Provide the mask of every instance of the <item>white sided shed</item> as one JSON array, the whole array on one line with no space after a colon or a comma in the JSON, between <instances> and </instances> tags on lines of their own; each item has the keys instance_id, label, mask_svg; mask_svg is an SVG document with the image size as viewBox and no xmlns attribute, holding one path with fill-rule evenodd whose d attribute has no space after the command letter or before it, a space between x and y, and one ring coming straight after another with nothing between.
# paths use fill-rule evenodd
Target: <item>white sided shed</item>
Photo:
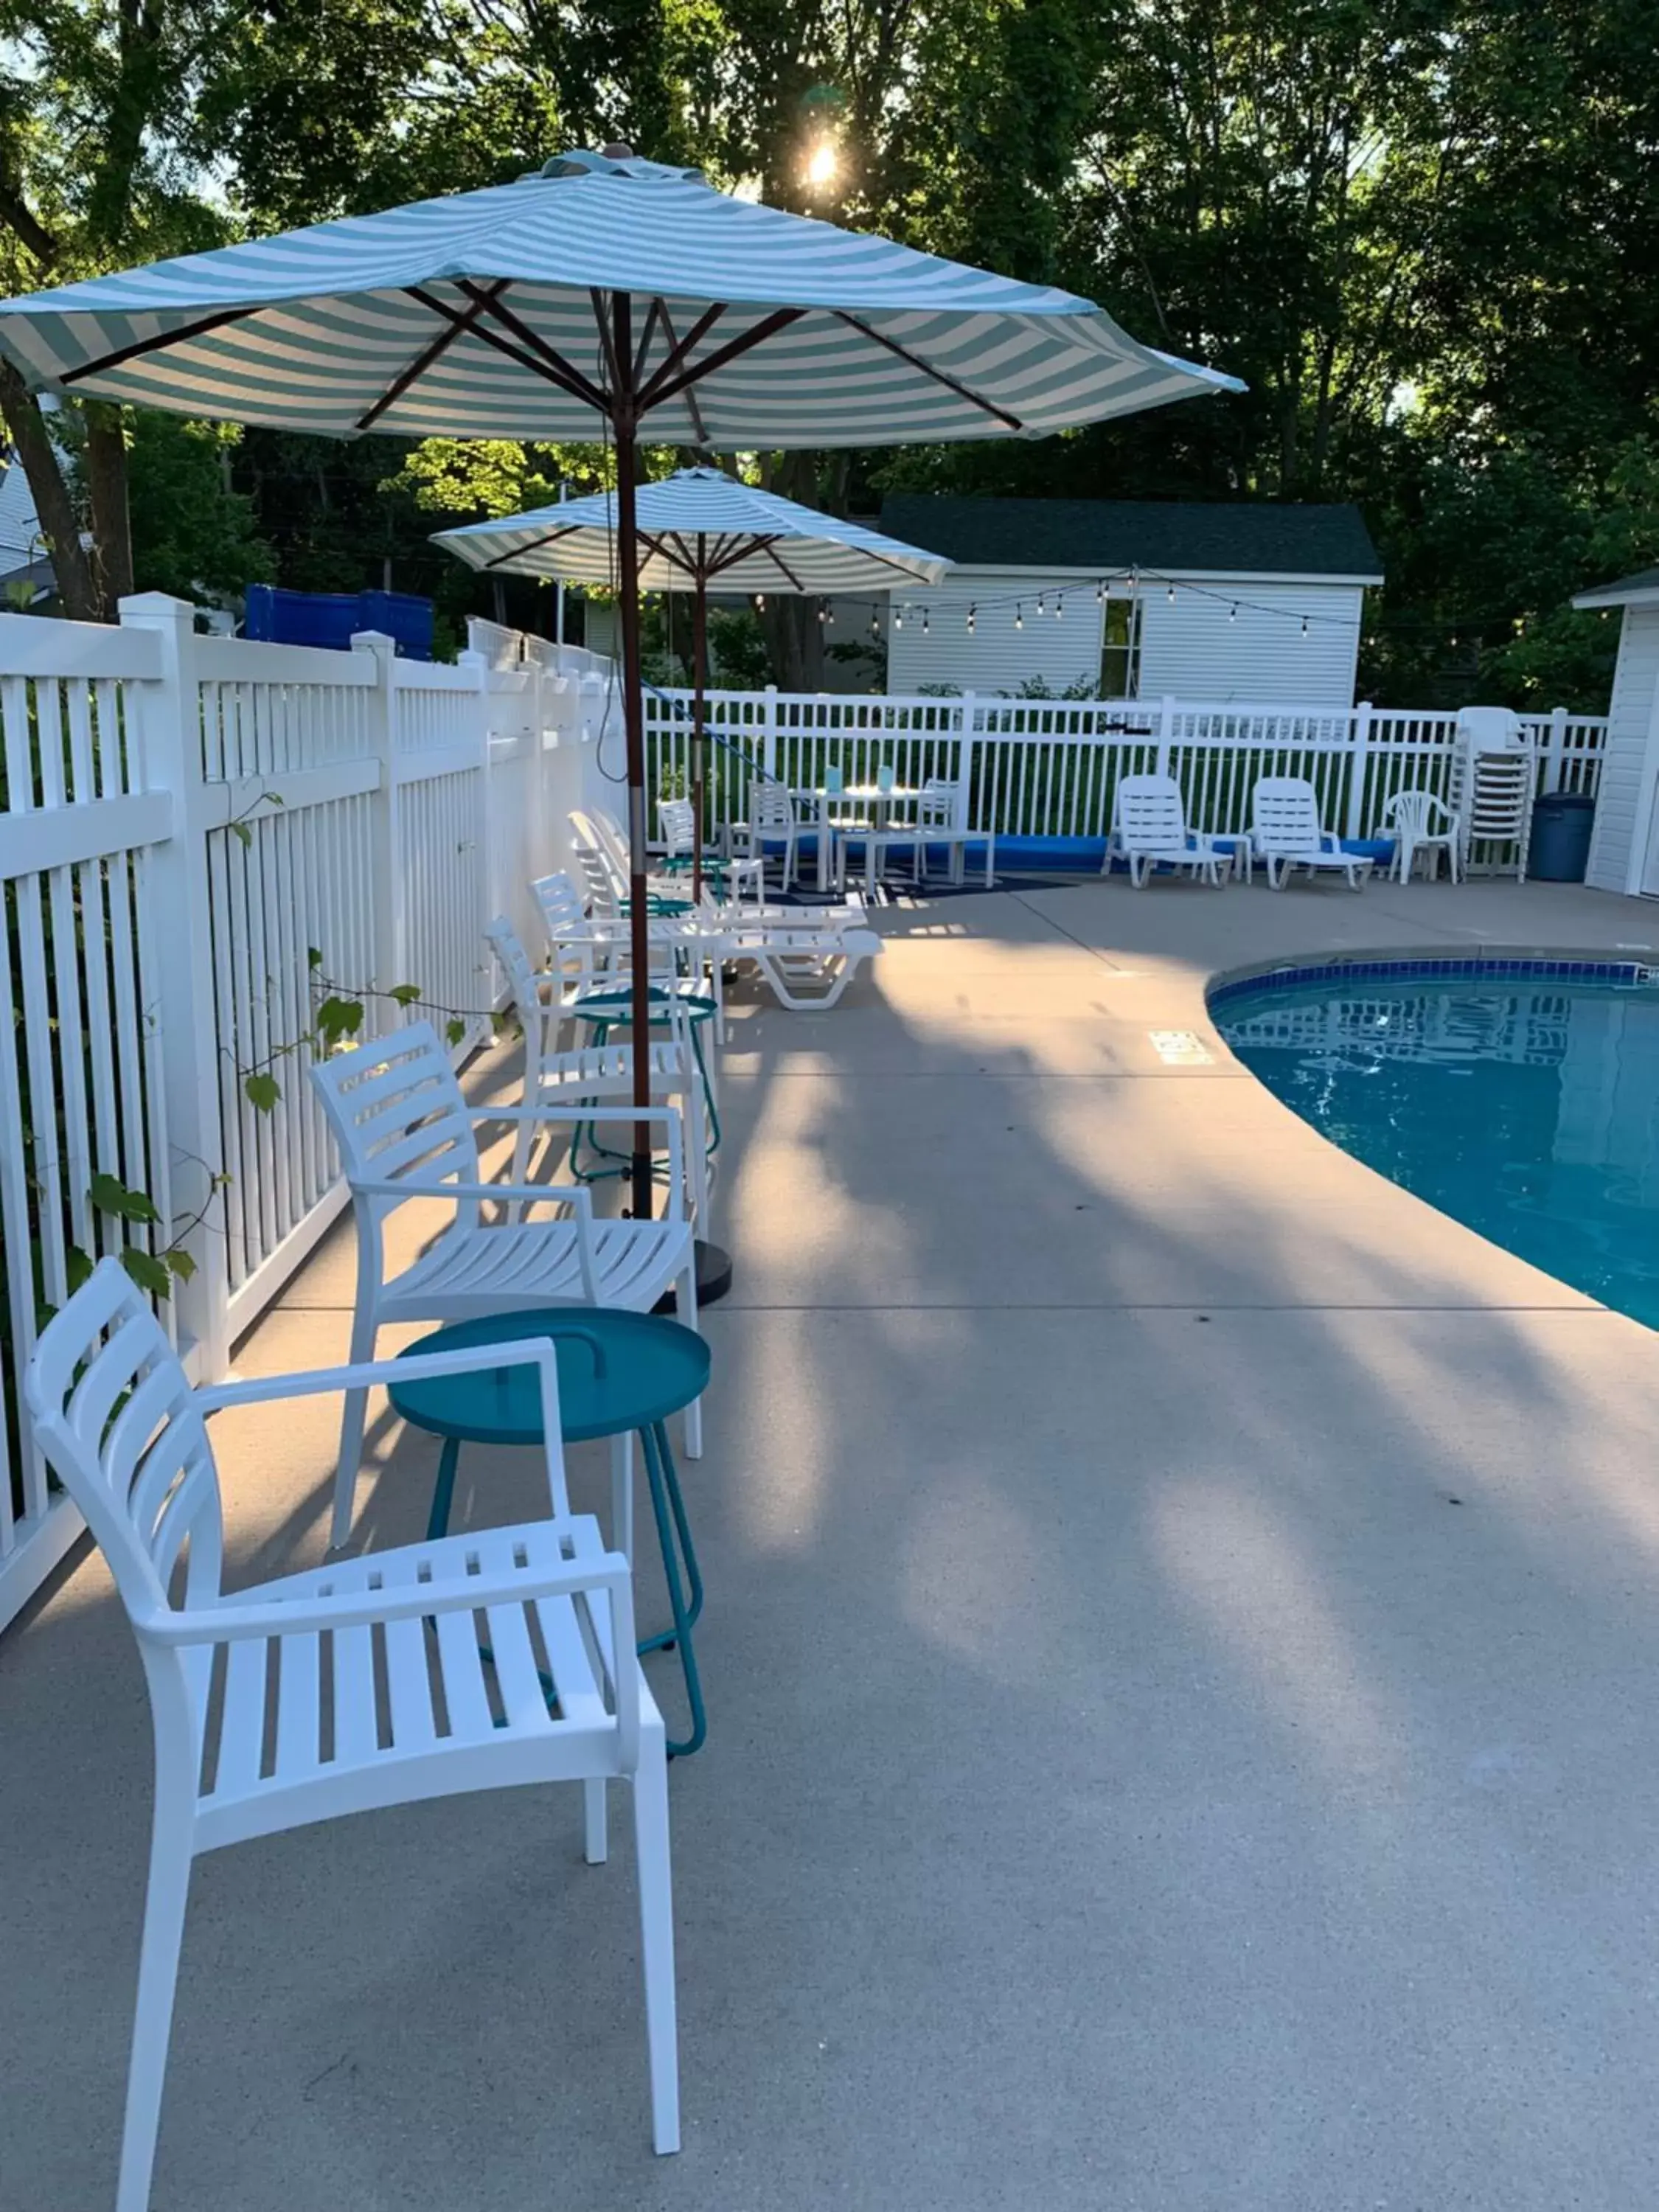
<instances>
[{"instance_id":1,"label":"white sided shed","mask_svg":"<svg viewBox=\"0 0 1659 2212\"><path fill-rule=\"evenodd\" d=\"M883 501L881 527L957 564L938 588L890 595L886 689L897 695L941 686L990 696L1035 684L1097 696L1347 707L1352 703L1365 589L1382 582L1379 557L1356 507L1269 502L1126 501L890 495Z\"/></svg>"},{"instance_id":2,"label":"white sided shed","mask_svg":"<svg viewBox=\"0 0 1659 2212\"><path fill-rule=\"evenodd\" d=\"M1586 881L1595 888L1632 895L1659 896L1659 568L1653 568L1576 596L1571 605L1583 611L1622 610L1622 623Z\"/></svg>"}]
</instances>

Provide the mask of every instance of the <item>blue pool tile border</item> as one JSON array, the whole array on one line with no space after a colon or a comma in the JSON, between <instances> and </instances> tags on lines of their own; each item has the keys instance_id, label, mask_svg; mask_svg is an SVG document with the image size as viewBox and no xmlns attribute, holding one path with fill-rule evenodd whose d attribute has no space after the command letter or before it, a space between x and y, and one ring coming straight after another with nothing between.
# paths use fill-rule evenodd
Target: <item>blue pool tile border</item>
<instances>
[{"instance_id":1,"label":"blue pool tile border","mask_svg":"<svg viewBox=\"0 0 1659 2212\"><path fill-rule=\"evenodd\" d=\"M1224 980L1208 992L1208 1004L1213 1007L1237 998L1316 983L1365 978L1404 978L1470 979L1495 976L1531 976L1638 985L1656 973L1656 964L1646 961L1516 956L1450 956L1341 959L1313 963L1289 964L1261 969Z\"/></svg>"}]
</instances>

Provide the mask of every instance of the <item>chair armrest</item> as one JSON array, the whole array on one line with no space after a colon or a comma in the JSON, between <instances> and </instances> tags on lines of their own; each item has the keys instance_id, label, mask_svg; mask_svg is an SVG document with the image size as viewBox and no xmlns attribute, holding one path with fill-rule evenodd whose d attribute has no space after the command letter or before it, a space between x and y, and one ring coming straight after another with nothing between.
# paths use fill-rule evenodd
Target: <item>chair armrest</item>
<instances>
[{"instance_id":1,"label":"chair armrest","mask_svg":"<svg viewBox=\"0 0 1659 2212\"><path fill-rule=\"evenodd\" d=\"M512 1340L498 1345L483 1345L270 1376L242 1382L199 1386L191 1394L196 1407L209 1413L231 1407L304 1396L446 1375L489 1370L516 1364L535 1364L543 1370L544 1388L550 1373L556 1394L557 1381L556 1352L550 1338Z\"/></svg>"},{"instance_id":2,"label":"chair armrest","mask_svg":"<svg viewBox=\"0 0 1659 2212\"><path fill-rule=\"evenodd\" d=\"M631 1614L631 1567L621 1554L605 1553L556 1569L528 1571L509 1577L461 1576L312 1596L276 1597L240 1605L234 1597L220 1605L150 1613L134 1621L139 1635L173 1648L344 1629L604 1589L617 1605Z\"/></svg>"},{"instance_id":3,"label":"chair armrest","mask_svg":"<svg viewBox=\"0 0 1659 2212\"><path fill-rule=\"evenodd\" d=\"M374 1196L390 1196L406 1200L422 1199L441 1200L484 1200L550 1202L572 1205L583 1218L592 1219L592 1195L585 1185L522 1184L506 1182L446 1182L436 1184L413 1184L399 1179L349 1179L351 1191ZM586 1121L595 1117L592 1110L558 1117Z\"/></svg>"}]
</instances>

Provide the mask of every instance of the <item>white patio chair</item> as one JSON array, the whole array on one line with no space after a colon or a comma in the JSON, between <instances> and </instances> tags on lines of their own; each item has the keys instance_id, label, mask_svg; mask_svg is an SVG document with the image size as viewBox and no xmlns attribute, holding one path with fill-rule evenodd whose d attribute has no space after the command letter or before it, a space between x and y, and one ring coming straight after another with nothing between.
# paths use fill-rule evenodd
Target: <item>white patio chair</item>
<instances>
[{"instance_id":1,"label":"white patio chair","mask_svg":"<svg viewBox=\"0 0 1659 2212\"><path fill-rule=\"evenodd\" d=\"M985 883L988 890L994 884L995 834L974 832L961 825L958 816L965 815L960 785L941 778L928 778L917 801L915 821L919 841L917 851L919 881L927 879L929 847L946 846L949 856L949 881L957 886L964 882L967 845L983 842L986 849Z\"/></svg>"},{"instance_id":2,"label":"white patio chair","mask_svg":"<svg viewBox=\"0 0 1659 2212\"><path fill-rule=\"evenodd\" d=\"M1424 789L1407 788L1396 793L1385 807L1382 824L1384 834L1392 834L1396 842L1392 872L1401 884L1409 880L1418 852L1429 854L1431 878L1437 878L1440 851L1448 854L1451 880L1455 885L1460 879L1462 834L1462 817L1435 793Z\"/></svg>"},{"instance_id":3,"label":"white patio chair","mask_svg":"<svg viewBox=\"0 0 1659 2212\"><path fill-rule=\"evenodd\" d=\"M557 1044L568 1011L562 999L544 989L554 978L538 973L508 917L496 916L484 933L501 966L525 1037L524 1103L583 1104L631 1101L634 1063L632 1045L622 1040L561 1051ZM670 1004L670 1036L651 1044L649 1058L653 1098L673 1101L684 1116L688 1152L687 1170L692 1211L696 1222L706 1224L708 1212L708 1176L702 1085L678 999ZM518 1124L511 1179L523 1183L529 1173L536 1125L527 1121Z\"/></svg>"},{"instance_id":4,"label":"white patio chair","mask_svg":"<svg viewBox=\"0 0 1659 2212\"><path fill-rule=\"evenodd\" d=\"M569 875L561 870L537 879L531 886L550 945L551 964L537 985L544 1006L556 1008L561 1022L568 1018L570 1007L578 998L609 983L613 951L611 938L603 923L591 921L583 892Z\"/></svg>"},{"instance_id":5,"label":"white patio chair","mask_svg":"<svg viewBox=\"0 0 1659 2212\"><path fill-rule=\"evenodd\" d=\"M681 1322L697 1326L692 1228L687 1218L681 1116L673 1104L468 1106L434 1029L420 1022L312 1065L310 1073L337 1144L352 1200L357 1235L357 1278L350 1343L354 1364L372 1358L380 1328L402 1322L447 1322L564 1304L605 1304L647 1312L672 1288ZM478 1122L524 1122L665 1124L669 1179L663 1217L647 1220L595 1218L591 1193L582 1185L485 1181L473 1127ZM399 1206L420 1199L454 1206L454 1221L399 1273L388 1276L383 1224ZM337 1550L349 1536L365 1418L366 1391L346 1391L331 1540ZM696 1402L684 1413L687 1455L701 1455L701 1412ZM531 1208L550 1204L569 1209L570 1218L532 1222ZM485 1223L482 1208L491 1202L511 1209L518 1218Z\"/></svg>"},{"instance_id":6,"label":"white patio chair","mask_svg":"<svg viewBox=\"0 0 1659 2212\"><path fill-rule=\"evenodd\" d=\"M664 1727L636 1661L629 1561L605 1548L593 1518L571 1516L565 1491L553 1345L526 1341L192 1391L162 1328L118 1261L106 1257L41 1334L22 1381L37 1441L100 1545L140 1646L155 1737L152 1836L116 2212L147 2212L192 1861L205 1851L364 1810L508 1785L581 1782L587 1861L606 1856L606 1783L632 1783L653 2132L659 2153L678 2148L672 1912ZM551 1518L362 1556L227 1593L222 1587L223 1508L204 1416L214 1410L417 1376L533 1363L540 1370ZM538 1671L544 1659L556 1687L551 1701ZM474 1622L488 1608L488 1654Z\"/></svg>"},{"instance_id":7,"label":"white patio chair","mask_svg":"<svg viewBox=\"0 0 1659 2212\"><path fill-rule=\"evenodd\" d=\"M1315 787L1304 778L1285 776L1259 778L1252 791L1252 856L1266 862L1270 887L1282 890L1292 868L1300 866L1313 871L1340 871L1352 889L1358 890L1372 868L1370 859L1343 851L1339 837L1322 828Z\"/></svg>"},{"instance_id":8,"label":"white patio chair","mask_svg":"<svg viewBox=\"0 0 1659 2212\"><path fill-rule=\"evenodd\" d=\"M817 839L817 826L801 823L793 795L784 784L757 775L751 780L747 823L733 825L733 842L746 839L746 857L765 860L768 847L783 846L783 863L780 887L787 890L798 873L799 847L804 832Z\"/></svg>"},{"instance_id":9,"label":"white patio chair","mask_svg":"<svg viewBox=\"0 0 1659 2212\"><path fill-rule=\"evenodd\" d=\"M1188 830L1183 799L1177 780L1166 775L1143 773L1121 777L1115 794L1113 825L1101 872L1109 873L1114 858L1121 855L1127 861L1133 886L1142 888L1158 865L1188 870L1218 888L1233 871L1231 847L1223 848L1210 834Z\"/></svg>"}]
</instances>

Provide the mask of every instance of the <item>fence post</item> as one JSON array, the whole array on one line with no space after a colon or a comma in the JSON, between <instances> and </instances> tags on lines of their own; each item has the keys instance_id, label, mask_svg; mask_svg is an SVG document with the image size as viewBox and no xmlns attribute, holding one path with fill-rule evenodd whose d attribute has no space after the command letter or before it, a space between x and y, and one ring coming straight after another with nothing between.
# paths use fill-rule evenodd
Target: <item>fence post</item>
<instances>
[{"instance_id":1,"label":"fence post","mask_svg":"<svg viewBox=\"0 0 1659 2212\"><path fill-rule=\"evenodd\" d=\"M392 689L395 642L389 635L370 631L354 634L350 641L353 653L372 654L375 664L375 681L368 699L369 749L380 762L380 781L373 797L371 838L372 864L371 906L374 988L385 992L404 981L404 916L402 894L400 805ZM382 1000L374 1004L375 1029L387 1025Z\"/></svg>"},{"instance_id":2,"label":"fence post","mask_svg":"<svg viewBox=\"0 0 1659 2212\"><path fill-rule=\"evenodd\" d=\"M1348 787L1345 836L1354 841L1364 836L1364 806L1368 775L1373 708L1370 702L1364 702L1354 708L1352 720Z\"/></svg>"},{"instance_id":3,"label":"fence post","mask_svg":"<svg viewBox=\"0 0 1659 2212\"><path fill-rule=\"evenodd\" d=\"M222 1178L224 1158L198 679L196 674L193 608L163 592L125 596L118 604L121 624L155 635L161 648L161 679L132 687L139 705L143 781L148 790L167 793L174 802L173 834L147 855L146 873L159 999L155 1012L162 1071L174 1214L202 1208L202 1218L182 1241L196 1267L192 1276L175 1283L173 1300L181 1352L192 1339L202 1379L222 1376L228 1365L228 1280Z\"/></svg>"},{"instance_id":4,"label":"fence post","mask_svg":"<svg viewBox=\"0 0 1659 2212\"><path fill-rule=\"evenodd\" d=\"M976 696L971 689L963 693L959 703L959 726L956 780L957 792L955 827L965 832L970 826L970 793L975 746Z\"/></svg>"},{"instance_id":5,"label":"fence post","mask_svg":"<svg viewBox=\"0 0 1659 2212\"><path fill-rule=\"evenodd\" d=\"M1562 789L1566 765L1566 738L1567 708L1558 705L1551 712L1547 766L1544 786L1547 793Z\"/></svg>"},{"instance_id":6,"label":"fence post","mask_svg":"<svg viewBox=\"0 0 1659 2212\"><path fill-rule=\"evenodd\" d=\"M1161 775L1168 775L1170 757L1173 739L1176 702L1172 695L1164 695L1161 701L1159 726L1156 761L1156 772Z\"/></svg>"},{"instance_id":7,"label":"fence post","mask_svg":"<svg viewBox=\"0 0 1659 2212\"><path fill-rule=\"evenodd\" d=\"M768 781L776 781L777 726L777 686L768 684L764 691L765 703L763 737L763 769Z\"/></svg>"}]
</instances>

